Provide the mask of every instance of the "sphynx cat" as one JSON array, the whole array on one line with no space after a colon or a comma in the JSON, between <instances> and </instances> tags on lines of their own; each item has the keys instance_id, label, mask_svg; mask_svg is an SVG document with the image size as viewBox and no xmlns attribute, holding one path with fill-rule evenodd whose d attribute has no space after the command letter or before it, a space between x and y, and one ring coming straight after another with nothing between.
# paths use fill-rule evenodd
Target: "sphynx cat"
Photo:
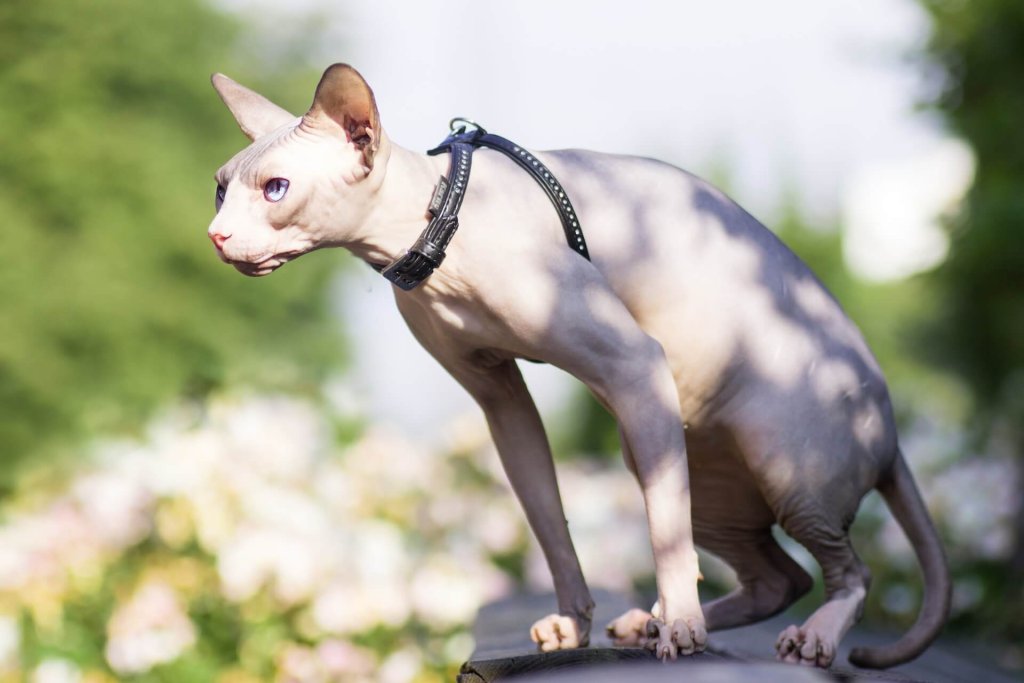
<instances>
[{"instance_id":1,"label":"sphynx cat","mask_svg":"<svg viewBox=\"0 0 1024 683\"><path fill-rule=\"evenodd\" d=\"M572 198L589 244L590 261L568 248L556 211L532 178L498 151L477 150L457 232L443 264L416 290L394 290L397 306L415 337L481 405L509 480L552 571L559 611L534 623L530 635L544 651L588 645L593 603L568 532L547 437L516 360L545 361L579 378L619 422L623 458L641 487L654 557L658 601L651 612L633 609L607 626L617 645L645 646L663 659L704 651L709 630L741 626L779 613L810 589L813 579L778 545L771 532L776 524L810 551L823 570L826 602L803 623L783 630L775 647L781 660L828 667L844 634L860 618L871 575L852 549L847 531L864 494L877 488L909 538L924 572L924 600L917 621L901 639L886 647L853 649L852 663L883 668L917 657L938 634L947 617L951 584L942 546L899 448L886 382L859 331L808 268L763 225L711 185L673 166L647 159L572 150L537 153ZM381 126L373 92L349 65L336 64L325 70L308 113L299 118L219 73L212 77L214 87L252 143L217 171L217 212L208 233L220 258L248 276L263 276L314 248L343 247L370 265L385 266L404 254L426 226L428 203L449 159L410 152L391 141ZM702 606L698 598L697 544L729 563L737 572L739 588Z\"/></svg>"}]
</instances>

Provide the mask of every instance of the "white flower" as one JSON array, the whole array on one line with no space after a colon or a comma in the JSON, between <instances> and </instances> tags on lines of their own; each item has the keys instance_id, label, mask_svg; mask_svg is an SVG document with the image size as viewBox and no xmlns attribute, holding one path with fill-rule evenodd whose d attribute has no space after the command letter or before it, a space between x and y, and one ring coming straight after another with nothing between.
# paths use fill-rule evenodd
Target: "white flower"
<instances>
[{"instance_id":1,"label":"white flower","mask_svg":"<svg viewBox=\"0 0 1024 683\"><path fill-rule=\"evenodd\" d=\"M278 657L278 670L276 680L280 683L327 683L327 678L314 651L310 648L296 644L288 644L281 652Z\"/></svg>"},{"instance_id":2,"label":"white flower","mask_svg":"<svg viewBox=\"0 0 1024 683\"><path fill-rule=\"evenodd\" d=\"M317 626L324 632L341 635L354 633L373 626L373 622L368 619L362 592L359 587L344 581L338 581L324 589L313 598L312 605L312 617Z\"/></svg>"},{"instance_id":3,"label":"white flower","mask_svg":"<svg viewBox=\"0 0 1024 683\"><path fill-rule=\"evenodd\" d=\"M382 580L405 580L410 570L411 544L406 543L401 529L392 523L380 520L364 520L356 522L349 531L353 536L341 551L345 554L347 564L361 581Z\"/></svg>"},{"instance_id":4,"label":"white flower","mask_svg":"<svg viewBox=\"0 0 1024 683\"><path fill-rule=\"evenodd\" d=\"M251 483L240 497L240 513L251 523L276 529L284 533L306 537L322 537L330 533L333 521L328 519L323 508L310 496L308 491L296 488L288 488L260 481Z\"/></svg>"},{"instance_id":5,"label":"white flower","mask_svg":"<svg viewBox=\"0 0 1024 683\"><path fill-rule=\"evenodd\" d=\"M383 500L419 492L429 492L440 485L438 479L441 472L437 458L420 446L397 436L391 431L371 428L365 436L350 447L344 455L345 470L359 480L365 494L374 494Z\"/></svg>"},{"instance_id":6,"label":"white flower","mask_svg":"<svg viewBox=\"0 0 1024 683\"><path fill-rule=\"evenodd\" d=\"M0 672L16 670L19 665L19 658L21 643L21 634L19 622L15 617L3 614L0 618Z\"/></svg>"},{"instance_id":7,"label":"white flower","mask_svg":"<svg viewBox=\"0 0 1024 683\"><path fill-rule=\"evenodd\" d=\"M135 674L147 671L159 664L173 661L196 642L196 629L179 603L178 596L171 587L161 582L153 581L143 585L129 601L116 609L107 626L108 640L106 648L106 658L111 668L121 674Z\"/></svg>"},{"instance_id":8,"label":"white flower","mask_svg":"<svg viewBox=\"0 0 1024 683\"><path fill-rule=\"evenodd\" d=\"M224 543L218 556L217 566L225 596L234 601L243 601L251 597L265 585L269 585L277 598L286 604L296 604L305 600L313 593L326 572L321 563L320 544L303 537L276 530L249 526L241 529L230 539Z\"/></svg>"},{"instance_id":9,"label":"white flower","mask_svg":"<svg viewBox=\"0 0 1024 683\"><path fill-rule=\"evenodd\" d=\"M215 425L224 430L236 461L244 461L247 468L261 476L271 480L300 481L307 479L322 446L325 442L324 422L311 404L296 399L284 397L259 397L248 399L238 405L218 406L215 412Z\"/></svg>"},{"instance_id":10,"label":"white flower","mask_svg":"<svg viewBox=\"0 0 1024 683\"><path fill-rule=\"evenodd\" d=\"M474 517L472 513L476 512L473 498L469 492L461 492L455 495L442 495L432 496L427 502L426 511L428 520L435 526L442 528L474 523Z\"/></svg>"},{"instance_id":11,"label":"white flower","mask_svg":"<svg viewBox=\"0 0 1024 683\"><path fill-rule=\"evenodd\" d=\"M457 416L449 422L444 431L445 445L447 450L457 453L468 453L482 450L491 444L491 437L486 420L481 411L471 411Z\"/></svg>"},{"instance_id":12,"label":"white flower","mask_svg":"<svg viewBox=\"0 0 1024 683\"><path fill-rule=\"evenodd\" d=\"M323 667L328 674L335 677L344 676L371 676L376 668L376 662L372 652L338 639L327 639L318 644L316 648L316 654Z\"/></svg>"},{"instance_id":13,"label":"white flower","mask_svg":"<svg viewBox=\"0 0 1024 683\"><path fill-rule=\"evenodd\" d=\"M148 535L152 527L152 509L154 497L145 485L136 479L111 470L94 472L78 480L73 487L73 496L91 530L105 546L117 550L136 544Z\"/></svg>"},{"instance_id":14,"label":"white flower","mask_svg":"<svg viewBox=\"0 0 1024 683\"><path fill-rule=\"evenodd\" d=\"M422 668L422 657L418 651L410 648L405 648L390 655L382 664L377 674L379 683L413 683Z\"/></svg>"},{"instance_id":15,"label":"white flower","mask_svg":"<svg viewBox=\"0 0 1024 683\"><path fill-rule=\"evenodd\" d=\"M318 504L322 506L326 514L334 518L347 518L355 516L359 501L359 487L347 473L338 466L331 464L321 468L314 480L312 485Z\"/></svg>"},{"instance_id":16,"label":"white flower","mask_svg":"<svg viewBox=\"0 0 1024 683\"><path fill-rule=\"evenodd\" d=\"M431 557L413 573L411 588L411 598L416 614L424 621L434 627L443 628L469 623L484 599L491 597L489 589L495 587L494 579L496 572L494 568L481 562L473 562L462 557L458 562L454 556L438 554Z\"/></svg>"},{"instance_id":17,"label":"white flower","mask_svg":"<svg viewBox=\"0 0 1024 683\"><path fill-rule=\"evenodd\" d=\"M258 530L243 529L229 540L223 543L217 558L217 569L221 581L222 591L229 600L243 601L253 596L268 581L273 560L268 550L269 535Z\"/></svg>"},{"instance_id":18,"label":"white flower","mask_svg":"<svg viewBox=\"0 0 1024 683\"><path fill-rule=\"evenodd\" d=\"M411 613L410 601L405 580L389 581L380 580L360 581L348 581L339 579L319 593L312 601L312 617L317 626L325 632L341 635L360 632L380 624L396 627L407 621Z\"/></svg>"},{"instance_id":19,"label":"white flower","mask_svg":"<svg viewBox=\"0 0 1024 683\"><path fill-rule=\"evenodd\" d=\"M387 581L378 579L360 583L358 588L363 598L364 606L367 615L373 622L394 627L400 626L409 619L412 611L409 590L404 580Z\"/></svg>"},{"instance_id":20,"label":"white flower","mask_svg":"<svg viewBox=\"0 0 1024 683\"><path fill-rule=\"evenodd\" d=\"M491 552L500 553L510 552L520 543L524 535L525 517L521 512L513 507L513 501L509 498L504 501L493 500L490 504L478 506L473 515L463 518L470 527L475 541L481 543Z\"/></svg>"},{"instance_id":21,"label":"white flower","mask_svg":"<svg viewBox=\"0 0 1024 683\"><path fill-rule=\"evenodd\" d=\"M78 668L71 662L63 659L48 658L44 660L36 667L31 679L32 683L77 683L83 679L82 675Z\"/></svg>"},{"instance_id":22,"label":"white flower","mask_svg":"<svg viewBox=\"0 0 1024 683\"><path fill-rule=\"evenodd\" d=\"M287 605L297 604L310 598L326 573L325 568L321 563L320 544L312 542L307 538L282 538L276 549L273 568L274 578L274 595L283 603Z\"/></svg>"},{"instance_id":23,"label":"white flower","mask_svg":"<svg viewBox=\"0 0 1024 683\"><path fill-rule=\"evenodd\" d=\"M60 498L38 513L16 517L0 530L0 589L16 592L33 582L49 582L59 585L70 567L88 567L100 553L101 545L97 538L99 532L87 522L78 506L66 498Z\"/></svg>"}]
</instances>

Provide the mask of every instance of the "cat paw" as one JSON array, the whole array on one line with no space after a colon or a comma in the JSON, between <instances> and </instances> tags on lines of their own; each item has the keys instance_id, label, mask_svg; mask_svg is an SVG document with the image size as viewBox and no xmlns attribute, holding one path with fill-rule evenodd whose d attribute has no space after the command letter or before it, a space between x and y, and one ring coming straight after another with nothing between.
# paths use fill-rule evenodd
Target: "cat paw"
<instances>
[{"instance_id":1,"label":"cat paw","mask_svg":"<svg viewBox=\"0 0 1024 683\"><path fill-rule=\"evenodd\" d=\"M579 625L572 617L552 613L534 623L530 630L531 639L536 643L541 651L546 652L557 650L572 649L587 646L589 639L588 634L581 634Z\"/></svg>"},{"instance_id":2,"label":"cat paw","mask_svg":"<svg viewBox=\"0 0 1024 683\"><path fill-rule=\"evenodd\" d=\"M644 647L647 642L647 624L652 618L652 614L640 609L634 608L609 623L606 627L606 633L616 647Z\"/></svg>"},{"instance_id":3,"label":"cat paw","mask_svg":"<svg viewBox=\"0 0 1024 683\"><path fill-rule=\"evenodd\" d=\"M675 619L670 624L658 618L651 618L646 625L646 648L653 651L656 656L663 661L676 659L680 654L686 656L702 652L706 649L707 641L707 631L703 617L690 617L682 619Z\"/></svg>"},{"instance_id":4,"label":"cat paw","mask_svg":"<svg viewBox=\"0 0 1024 683\"><path fill-rule=\"evenodd\" d=\"M802 628L792 625L781 632L776 644L777 659L785 662L827 668L832 664L836 653L836 644L831 640L817 633L814 628Z\"/></svg>"}]
</instances>

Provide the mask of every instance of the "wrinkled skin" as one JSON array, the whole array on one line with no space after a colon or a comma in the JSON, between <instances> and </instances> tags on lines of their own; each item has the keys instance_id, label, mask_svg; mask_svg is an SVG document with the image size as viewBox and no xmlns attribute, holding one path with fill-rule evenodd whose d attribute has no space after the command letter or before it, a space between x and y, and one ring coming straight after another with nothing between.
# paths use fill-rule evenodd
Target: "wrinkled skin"
<instances>
[{"instance_id":1,"label":"wrinkled skin","mask_svg":"<svg viewBox=\"0 0 1024 683\"><path fill-rule=\"evenodd\" d=\"M545 361L579 378L618 421L625 464L636 475L646 508L659 593L653 613L634 609L607 626L617 644L645 646L664 659L703 651L709 630L739 626L778 613L811 588L811 578L778 546L770 531L776 523L806 547L823 567L827 601L804 624L785 629L776 645L780 660L820 666L831 665L839 642L861 613L870 575L851 549L846 531L863 496L877 486L912 539L925 568L926 604L919 624L887 651L859 651L859 664L884 667L917 655L937 633L945 617L949 588L942 551L899 450L886 383L860 333L805 265L764 227L715 188L679 169L651 160L578 151L538 153L568 191L584 227L592 262L568 249L557 214L533 180L498 152L477 150L458 232L440 269L413 292L395 291L396 303L416 338L476 400L484 411L507 475L551 567L559 612L539 620L530 631L541 650L581 647L588 643L593 605L565 521L547 437L515 361L524 358ZM343 247L370 264L385 265L405 253L427 223L426 208L438 177L447 171L447 158L415 154L392 143L382 130L372 92L358 73L344 64L326 70L308 114L298 118L227 78L217 74L213 84L253 143L216 172L225 197L208 231L219 256L248 276L266 275L299 255L320 247ZM697 543L735 567L741 585L735 592L701 606L697 594ZM271 191L274 177L289 181L282 198Z\"/></svg>"}]
</instances>

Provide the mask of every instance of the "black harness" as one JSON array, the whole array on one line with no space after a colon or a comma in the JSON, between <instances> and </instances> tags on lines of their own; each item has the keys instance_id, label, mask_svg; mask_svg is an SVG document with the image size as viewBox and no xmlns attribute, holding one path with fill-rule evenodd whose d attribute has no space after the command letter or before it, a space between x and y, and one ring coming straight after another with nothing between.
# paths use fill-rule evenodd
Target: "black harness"
<instances>
[{"instance_id":1,"label":"black harness","mask_svg":"<svg viewBox=\"0 0 1024 683\"><path fill-rule=\"evenodd\" d=\"M445 258L445 251L458 227L458 215L467 187L471 168L473 150L478 147L485 147L499 151L512 159L530 174L545 191L558 212L568 244L577 253L589 260L589 254L579 221L567 194L550 170L531 153L506 139L488 132L467 119L457 118L450 122L451 133L440 145L428 151L428 155L437 155L447 152L451 154L448 175L440 179L435 189L428 209L431 218L422 234L406 254L380 270L383 276L405 291L413 289L426 280Z\"/></svg>"}]
</instances>

